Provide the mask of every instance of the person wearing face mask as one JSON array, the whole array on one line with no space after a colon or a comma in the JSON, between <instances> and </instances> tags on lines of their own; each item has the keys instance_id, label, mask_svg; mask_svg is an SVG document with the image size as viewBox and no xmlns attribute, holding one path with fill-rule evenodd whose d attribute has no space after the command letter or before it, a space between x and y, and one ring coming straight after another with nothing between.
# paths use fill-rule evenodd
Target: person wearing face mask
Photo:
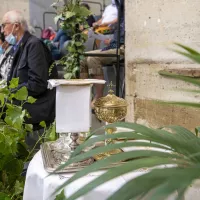
<instances>
[{"instance_id":1,"label":"person wearing face mask","mask_svg":"<svg viewBox=\"0 0 200 200\"><path fill-rule=\"evenodd\" d=\"M12 52L13 54L12 47L12 46L8 44L5 40L4 34L2 33L0 33L0 78L4 80L7 80L7 77L11 67L12 57L13 59Z\"/></svg>"},{"instance_id":2,"label":"person wearing face mask","mask_svg":"<svg viewBox=\"0 0 200 200\"><path fill-rule=\"evenodd\" d=\"M38 135L42 133L42 129L39 125L40 121L45 121L47 126L51 124L54 120L55 116L55 89L51 90L47 90L47 80L53 78L57 78L57 70L54 66L50 76L49 69L53 62L51 54L46 46L36 37L32 35L28 32L27 23L21 12L14 10L8 12L3 16L2 25L2 31L5 35L5 39L12 47L13 51L13 60L11 63L11 68L8 74L7 81L8 85L12 78L19 78L19 84L17 90L24 86L28 89L28 95L33 97L37 99L34 104L25 103L23 106L30 113L31 119L26 119L26 123L33 124L34 133L29 134L26 139L27 144L30 148L34 146L38 139ZM19 102L13 102L17 104Z\"/></svg>"}]
</instances>

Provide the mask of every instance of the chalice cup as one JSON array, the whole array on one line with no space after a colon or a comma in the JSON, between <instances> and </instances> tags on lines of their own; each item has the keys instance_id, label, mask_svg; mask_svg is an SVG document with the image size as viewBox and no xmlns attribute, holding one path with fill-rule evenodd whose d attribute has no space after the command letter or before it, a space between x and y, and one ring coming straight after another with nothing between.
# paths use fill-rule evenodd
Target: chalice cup
<instances>
[{"instance_id":1,"label":"chalice cup","mask_svg":"<svg viewBox=\"0 0 200 200\"><path fill-rule=\"evenodd\" d=\"M106 124L112 124L112 123L121 121L126 117L127 111L127 103L124 99L120 98L115 95L114 94L113 90L109 90L109 94L107 96L100 98L94 103L94 107L95 113L98 119L102 121L106 122ZM116 132L116 128L106 128L105 130L105 134L113 134ZM116 149L106 153L108 155L120 153L121 151L120 149ZM112 143L115 143L115 141L111 139L107 139L109 140L105 140L105 145Z\"/></svg>"}]
</instances>

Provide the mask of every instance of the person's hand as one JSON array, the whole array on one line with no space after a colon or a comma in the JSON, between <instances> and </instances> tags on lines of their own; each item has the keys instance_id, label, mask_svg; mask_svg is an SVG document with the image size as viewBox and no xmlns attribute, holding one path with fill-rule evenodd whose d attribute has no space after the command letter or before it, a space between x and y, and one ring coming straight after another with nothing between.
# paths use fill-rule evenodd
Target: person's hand
<instances>
[{"instance_id":1,"label":"person's hand","mask_svg":"<svg viewBox=\"0 0 200 200\"><path fill-rule=\"evenodd\" d=\"M92 25L94 28L96 26L96 22L95 21Z\"/></svg>"},{"instance_id":2,"label":"person's hand","mask_svg":"<svg viewBox=\"0 0 200 200\"><path fill-rule=\"evenodd\" d=\"M108 25L107 23L104 23L99 25L100 27L104 27Z\"/></svg>"},{"instance_id":3,"label":"person's hand","mask_svg":"<svg viewBox=\"0 0 200 200\"><path fill-rule=\"evenodd\" d=\"M111 41L111 39L106 39L105 41L104 39L104 44L107 45L109 45Z\"/></svg>"}]
</instances>

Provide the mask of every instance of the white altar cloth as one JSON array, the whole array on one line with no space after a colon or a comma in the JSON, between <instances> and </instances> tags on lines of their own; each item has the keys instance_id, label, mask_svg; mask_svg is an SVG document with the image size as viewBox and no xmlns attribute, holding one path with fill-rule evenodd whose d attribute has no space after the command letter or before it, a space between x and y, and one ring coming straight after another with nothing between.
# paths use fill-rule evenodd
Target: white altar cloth
<instances>
[{"instance_id":1,"label":"white altar cloth","mask_svg":"<svg viewBox=\"0 0 200 200\"><path fill-rule=\"evenodd\" d=\"M41 153L40 150L34 157L30 163L27 173L25 186L23 200L54 200L56 196L51 196L55 189L74 174L68 174L68 173L49 176L47 172L44 169ZM112 194L116 191L129 180L132 178L145 173L145 171L137 171L139 172L130 173L119 177L100 186L77 200L105 200ZM66 197L70 195L76 191L80 188L99 176L99 175L105 171L100 171L89 174L86 176L65 187L65 193Z\"/></svg>"},{"instance_id":2,"label":"white altar cloth","mask_svg":"<svg viewBox=\"0 0 200 200\"><path fill-rule=\"evenodd\" d=\"M54 200L56 196L50 196L55 190L58 187L73 175L73 173L69 174L69 173L58 174L50 176L49 177L47 173L44 168L42 158L40 150L34 157L30 163L27 173L25 186L23 200ZM76 200L105 200L112 194L116 191L123 185L131 179L141 175L148 172L148 170L139 170L136 172L132 172L121 176L102 185ZM105 171L99 171L91 173L84 177L72 183L65 187L65 193L66 197L68 197L80 188L99 176L99 175ZM189 191L186 192L184 200L200 200L200 194L199 183L195 186L190 187ZM166 199L169 200L175 200L173 195ZM149 200L148 197L142 200Z\"/></svg>"}]
</instances>

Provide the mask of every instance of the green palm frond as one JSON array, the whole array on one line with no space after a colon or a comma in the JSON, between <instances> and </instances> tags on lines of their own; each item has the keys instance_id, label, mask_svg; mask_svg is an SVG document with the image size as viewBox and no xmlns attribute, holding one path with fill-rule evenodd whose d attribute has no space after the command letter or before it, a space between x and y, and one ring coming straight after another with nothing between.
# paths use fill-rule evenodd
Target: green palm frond
<instances>
[{"instance_id":1,"label":"green palm frond","mask_svg":"<svg viewBox=\"0 0 200 200\"><path fill-rule=\"evenodd\" d=\"M176 91L180 91L184 92L193 93L199 94L200 92L200 90L193 89L195 90L189 89L185 89L181 88L183 89L173 89Z\"/></svg>"},{"instance_id":2,"label":"green palm frond","mask_svg":"<svg viewBox=\"0 0 200 200\"><path fill-rule=\"evenodd\" d=\"M185 82L190 83L197 86L200 86L200 80L199 78L189 77L178 74L171 73L164 70L160 70L158 73L161 75L166 77L175 79L184 81Z\"/></svg>"},{"instance_id":3,"label":"green palm frond","mask_svg":"<svg viewBox=\"0 0 200 200\"><path fill-rule=\"evenodd\" d=\"M174 105L187 107L200 108L200 103L185 102L173 101L165 102L167 101L153 101L156 103L166 105Z\"/></svg>"},{"instance_id":4,"label":"green palm frond","mask_svg":"<svg viewBox=\"0 0 200 200\"><path fill-rule=\"evenodd\" d=\"M199 55L200 57L200 53L197 51L187 46L183 45L179 43L173 43L176 45L187 51L189 53L193 55Z\"/></svg>"},{"instance_id":5,"label":"green palm frond","mask_svg":"<svg viewBox=\"0 0 200 200\"><path fill-rule=\"evenodd\" d=\"M158 73L161 75L165 77L171 78L184 81L185 82L190 83L194 85L199 87L200 85L200 78L196 77L192 77L186 76L179 74L173 73L163 70L159 71ZM173 51L190 59L198 63L200 63L200 53L193 49L187 46L177 43L174 44L176 45L183 49L185 52L178 50L173 50ZM156 101L163 104L173 105L177 105L180 106L189 107L200 108L200 103L184 102L170 102ZM199 90L190 90L182 89L182 91L197 93L199 93Z\"/></svg>"},{"instance_id":6,"label":"green palm frond","mask_svg":"<svg viewBox=\"0 0 200 200\"><path fill-rule=\"evenodd\" d=\"M165 165L165 168L159 169L155 169L149 172L131 180L108 199L113 200L128 200L148 194L150 199L164 199L178 190L179 192L178 199L183 196L185 191L194 180L200 178L199 168L200 164L200 139L196 137L193 133L183 127L175 126L170 126L166 127L170 132L163 129L154 129L133 123L126 123L116 123L106 127L115 127L128 128L134 131L130 132L126 132L109 135L102 135L89 139L77 148L70 159L61 168L70 164L87 158L94 155L119 148L128 147L142 147L145 149L140 149L128 152L123 152L119 154L113 155L102 160L98 161L78 172L61 186L56 190L58 191L62 188L89 173L99 170L108 166L113 163L121 162L118 166L111 168L99 177L83 187L70 197L67 197L68 200L74 200L87 193L103 183L129 172L133 172L143 168L151 168L157 166ZM129 141L115 144L110 144L106 146L97 148L81 154L80 153L85 147L100 141L110 138L114 139L122 137L126 139L134 138L138 140L133 142Z\"/></svg>"},{"instance_id":7,"label":"green palm frond","mask_svg":"<svg viewBox=\"0 0 200 200\"><path fill-rule=\"evenodd\" d=\"M200 53L193 49L187 46L183 45L179 43L176 43L174 44L180 47L184 50L185 50L185 52L178 50L172 50L175 52L188 58L198 63L200 63Z\"/></svg>"}]
</instances>

